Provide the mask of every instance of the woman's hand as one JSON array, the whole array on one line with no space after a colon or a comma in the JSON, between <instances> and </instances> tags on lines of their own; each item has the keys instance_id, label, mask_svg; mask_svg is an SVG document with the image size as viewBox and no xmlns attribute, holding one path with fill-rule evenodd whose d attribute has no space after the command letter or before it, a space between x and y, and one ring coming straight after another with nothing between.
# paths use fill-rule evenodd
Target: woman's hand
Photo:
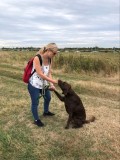
<instances>
[{"instance_id":1,"label":"woman's hand","mask_svg":"<svg viewBox=\"0 0 120 160\"><path fill-rule=\"evenodd\" d=\"M58 80L53 80L54 85L55 84L58 84ZM51 85L53 85L52 83Z\"/></svg>"},{"instance_id":2,"label":"woman's hand","mask_svg":"<svg viewBox=\"0 0 120 160\"><path fill-rule=\"evenodd\" d=\"M56 89L54 85L52 83L49 88L50 91L55 91Z\"/></svg>"}]
</instances>

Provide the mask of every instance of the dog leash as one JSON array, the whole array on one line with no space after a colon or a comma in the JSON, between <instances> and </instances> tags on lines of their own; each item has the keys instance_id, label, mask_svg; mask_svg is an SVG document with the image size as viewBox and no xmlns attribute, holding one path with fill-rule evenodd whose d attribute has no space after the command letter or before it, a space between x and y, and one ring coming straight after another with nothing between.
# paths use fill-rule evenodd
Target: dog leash
<instances>
[{"instance_id":1,"label":"dog leash","mask_svg":"<svg viewBox=\"0 0 120 160\"><path fill-rule=\"evenodd\" d=\"M45 94L45 90L48 90L50 86L51 85L46 85L42 88L42 92L38 98L39 100L42 96L43 97L46 99Z\"/></svg>"}]
</instances>

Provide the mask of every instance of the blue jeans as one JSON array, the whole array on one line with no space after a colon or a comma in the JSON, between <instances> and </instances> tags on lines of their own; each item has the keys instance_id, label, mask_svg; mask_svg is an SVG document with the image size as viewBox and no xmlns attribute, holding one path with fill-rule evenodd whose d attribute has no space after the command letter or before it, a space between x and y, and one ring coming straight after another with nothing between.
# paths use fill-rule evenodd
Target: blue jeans
<instances>
[{"instance_id":1,"label":"blue jeans","mask_svg":"<svg viewBox=\"0 0 120 160\"><path fill-rule=\"evenodd\" d=\"M29 82L28 85L28 89L31 99L31 109L34 119L37 120L39 119L38 111L39 99L40 93L42 93L42 89L40 89L33 87ZM46 114L49 110L49 105L51 98L51 92L49 90L45 90L44 103L44 111Z\"/></svg>"}]
</instances>

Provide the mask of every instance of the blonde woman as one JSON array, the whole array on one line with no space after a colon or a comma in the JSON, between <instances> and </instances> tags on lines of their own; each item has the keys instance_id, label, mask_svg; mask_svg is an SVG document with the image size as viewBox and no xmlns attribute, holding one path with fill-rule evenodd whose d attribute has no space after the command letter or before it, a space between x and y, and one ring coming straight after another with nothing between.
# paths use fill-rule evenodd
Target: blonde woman
<instances>
[{"instance_id":1,"label":"blonde woman","mask_svg":"<svg viewBox=\"0 0 120 160\"><path fill-rule=\"evenodd\" d=\"M39 95L43 93L43 89L44 91L44 109L43 116L52 116L55 114L49 111L49 104L51 99L51 95L50 90L46 89L44 89L48 84L49 81L51 91L52 90L56 89L55 88L54 84L56 84L59 82L56 80L52 79L51 70L52 65L52 61L53 57L57 54L58 48L56 44L54 43L50 43L42 48L36 53L39 54L40 54L42 61L42 66L40 63L39 57L37 56L36 55L33 61L33 67L32 71L36 70L32 76L30 77L28 85L28 89L31 99L31 109L34 120L34 124L35 124L40 127L44 126L44 125L41 121L38 114L39 96Z\"/></svg>"}]
</instances>

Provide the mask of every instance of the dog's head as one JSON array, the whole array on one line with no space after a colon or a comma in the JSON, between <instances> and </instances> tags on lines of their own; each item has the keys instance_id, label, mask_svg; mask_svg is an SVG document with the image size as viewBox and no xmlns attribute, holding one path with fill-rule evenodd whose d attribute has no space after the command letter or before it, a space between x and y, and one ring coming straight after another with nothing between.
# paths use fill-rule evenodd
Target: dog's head
<instances>
[{"instance_id":1,"label":"dog's head","mask_svg":"<svg viewBox=\"0 0 120 160\"><path fill-rule=\"evenodd\" d=\"M66 95L70 92L71 86L71 85L66 82L61 81L63 80L58 80L58 85L61 89L63 91L62 94Z\"/></svg>"}]
</instances>

